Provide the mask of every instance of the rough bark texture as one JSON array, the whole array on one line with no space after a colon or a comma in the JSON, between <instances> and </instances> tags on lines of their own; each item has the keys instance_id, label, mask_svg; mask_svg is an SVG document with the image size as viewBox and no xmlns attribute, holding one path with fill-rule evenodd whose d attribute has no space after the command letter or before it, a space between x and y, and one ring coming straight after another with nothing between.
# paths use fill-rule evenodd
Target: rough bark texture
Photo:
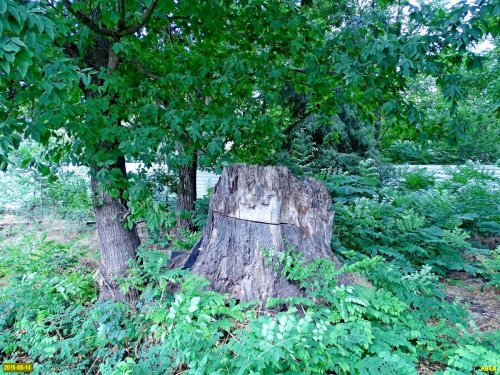
<instances>
[{"instance_id":1,"label":"rough bark texture","mask_svg":"<svg viewBox=\"0 0 500 375\"><path fill-rule=\"evenodd\" d=\"M126 230L123 225L124 216L127 211L126 204L119 198L113 198L101 189L96 178L100 168L96 162L89 162L91 171L91 181L98 234L100 241L103 283L100 293L100 299L113 298L119 300L132 299L136 293L132 292L125 296L121 293L113 281L114 277L123 277L129 260L134 258L140 242L136 229ZM120 41L120 38L136 33L146 24L152 15L159 0L152 0L142 13L138 21L134 11L134 21L128 25L127 18L126 1L119 1L115 4L119 17L119 21L115 28L109 29L101 22L102 8L103 4L88 4L88 15L79 6L77 10L73 8L77 1L63 0L66 16L73 16L81 27L88 27L92 40L82 44L69 42L64 44L64 50L70 58L81 59L83 67L89 67L100 73L92 75L92 81L99 86L103 86L104 81L102 77L103 70L115 71L119 68L120 58L113 51L113 44ZM113 156L111 168L119 168L122 172L124 178L126 178L125 161L123 154L119 151L118 141L108 141L101 139L96 148L90 151L106 150ZM81 81L80 86L86 98L105 98L110 95L110 106L116 105L114 93L88 89ZM118 119L110 125L119 127L122 120ZM104 113L105 117L110 113Z\"/></svg>"},{"instance_id":2,"label":"rough bark texture","mask_svg":"<svg viewBox=\"0 0 500 375\"><path fill-rule=\"evenodd\" d=\"M105 300L110 299L124 301L130 301L136 298L135 292L131 291L126 295L121 292L115 280L125 276L128 266L129 260L134 259L136 255L136 250L140 244L140 240L135 227L131 230L124 228L124 220L128 210L125 203L118 199L112 197L101 189L95 176L97 171L95 167L91 167L91 184L94 201L94 207L97 231L100 245L101 263L101 280L99 300ZM125 175L125 161L122 156L117 165Z\"/></svg>"},{"instance_id":3,"label":"rough bark texture","mask_svg":"<svg viewBox=\"0 0 500 375\"><path fill-rule=\"evenodd\" d=\"M225 168L211 198L208 219L199 248L193 250L185 266L192 266L192 271L211 280L215 291L227 292L233 297L242 301L257 300L264 301L270 297L301 296L301 292L295 285L280 277L274 270L273 265L266 265L263 250L275 250L276 255L292 246L300 250L308 261L321 256L330 258L339 266L341 265L330 250L333 216L329 194L323 185L318 181L310 178L300 180L295 177L284 167L263 167L235 165Z\"/></svg>"},{"instance_id":4,"label":"rough bark texture","mask_svg":"<svg viewBox=\"0 0 500 375\"><path fill-rule=\"evenodd\" d=\"M197 156L195 152L192 164L187 166L181 166L179 170L179 182L177 196L177 207L180 212L189 213L193 214L195 207L194 203L196 199L196 183L197 161ZM181 215L177 219L177 226L180 228L189 229L193 229L192 221L190 218L186 218Z\"/></svg>"}]
</instances>

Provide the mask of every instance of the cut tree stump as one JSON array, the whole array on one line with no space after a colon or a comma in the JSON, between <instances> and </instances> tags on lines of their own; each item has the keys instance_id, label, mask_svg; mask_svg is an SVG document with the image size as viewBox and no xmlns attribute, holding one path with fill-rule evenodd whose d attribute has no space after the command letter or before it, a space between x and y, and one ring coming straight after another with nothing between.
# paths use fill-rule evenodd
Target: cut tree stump
<instances>
[{"instance_id":1,"label":"cut tree stump","mask_svg":"<svg viewBox=\"0 0 500 375\"><path fill-rule=\"evenodd\" d=\"M300 180L291 174L286 167L275 167L249 166L239 164L225 167L211 197L207 222L202 237L185 262L183 268L191 268L193 272L210 280L215 291L226 293L241 301L259 300L264 302L270 297L279 297L302 296L301 292L296 285L279 276L272 265L265 261L263 250L274 250L275 255L287 250L292 246L304 254L305 259L309 261L319 257L329 258L339 267L340 263L330 249L334 213L331 209L331 200L325 187L317 180L310 178ZM348 277L344 275L341 282L346 283Z\"/></svg>"}]
</instances>

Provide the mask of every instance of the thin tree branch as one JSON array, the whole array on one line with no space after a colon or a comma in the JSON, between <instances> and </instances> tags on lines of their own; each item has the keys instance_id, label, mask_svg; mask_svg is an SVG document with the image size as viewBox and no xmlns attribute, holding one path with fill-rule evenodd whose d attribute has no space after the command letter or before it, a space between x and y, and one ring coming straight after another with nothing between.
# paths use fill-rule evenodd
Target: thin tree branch
<instances>
[{"instance_id":1,"label":"thin tree branch","mask_svg":"<svg viewBox=\"0 0 500 375\"><path fill-rule=\"evenodd\" d=\"M55 10L56 14L60 14L61 13L59 9L54 5L52 1L48 1L47 4L49 7Z\"/></svg>"},{"instance_id":2,"label":"thin tree branch","mask_svg":"<svg viewBox=\"0 0 500 375\"><path fill-rule=\"evenodd\" d=\"M117 30L110 30L105 27L100 27L86 15L80 11L75 11L72 6L70 0L63 0L63 3L70 13L78 19L82 23L90 29L96 33L104 36L111 37L117 39L134 33L140 30L147 22L151 16L159 0L153 0L148 8L146 9L141 17L140 22L126 27L121 27ZM118 0L119 4L123 0ZM123 6L123 12L124 10L124 3Z\"/></svg>"},{"instance_id":3,"label":"thin tree branch","mask_svg":"<svg viewBox=\"0 0 500 375\"><path fill-rule=\"evenodd\" d=\"M307 73L307 69L303 68L290 67L289 65L288 70L290 71L302 74L306 74ZM339 74L332 70L327 70L325 73L329 75L332 75ZM367 62L368 63L359 64L358 66L359 68L363 68L371 64Z\"/></svg>"},{"instance_id":4,"label":"thin tree branch","mask_svg":"<svg viewBox=\"0 0 500 375\"><path fill-rule=\"evenodd\" d=\"M117 0L117 12L118 12L120 17L118 25L118 29L122 29L125 28L126 22L125 18L126 14L125 9L125 0Z\"/></svg>"},{"instance_id":5,"label":"thin tree branch","mask_svg":"<svg viewBox=\"0 0 500 375\"><path fill-rule=\"evenodd\" d=\"M306 69L300 68L288 67L288 71L289 69L290 71L304 74L306 73Z\"/></svg>"},{"instance_id":6,"label":"thin tree branch","mask_svg":"<svg viewBox=\"0 0 500 375\"><path fill-rule=\"evenodd\" d=\"M154 73L147 70L139 61L135 60L133 60L132 63L136 66L138 70L149 78L154 80L158 80L162 78L160 75Z\"/></svg>"},{"instance_id":7,"label":"thin tree branch","mask_svg":"<svg viewBox=\"0 0 500 375\"><path fill-rule=\"evenodd\" d=\"M63 0L63 3L70 13L75 17L83 24L96 33L105 36L114 37L118 36L113 31L106 28L101 28L86 15L82 12L80 10L76 11L73 8L70 0Z\"/></svg>"},{"instance_id":8,"label":"thin tree branch","mask_svg":"<svg viewBox=\"0 0 500 375\"><path fill-rule=\"evenodd\" d=\"M307 69L302 68L288 67L288 71L289 69L290 71L302 74L306 74L307 73ZM326 73L330 75L336 74L335 73L335 72L331 70L326 71Z\"/></svg>"},{"instance_id":9,"label":"thin tree branch","mask_svg":"<svg viewBox=\"0 0 500 375\"><path fill-rule=\"evenodd\" d=\"M155 8L159 1L160 0L153 0L150 5L145 11L141 18L139 23L130 26L120 30L117 34L119 35L117 36L124 36L132 34L140 30L147 22L151 16Z\"/></svg>"}]
</instances>

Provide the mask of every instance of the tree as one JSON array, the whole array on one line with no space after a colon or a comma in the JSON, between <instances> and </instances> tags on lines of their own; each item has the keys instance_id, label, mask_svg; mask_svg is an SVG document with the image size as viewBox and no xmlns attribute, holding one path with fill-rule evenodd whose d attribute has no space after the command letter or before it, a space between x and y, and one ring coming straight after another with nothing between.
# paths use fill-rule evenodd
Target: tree
<instances>
[{"instance_id":1,"label":"tree","mask_svg":"<svg viewBox=\"0 0 500 375\"><path fill-rule=\"evenodd\" d=\"M9 65L3 64L4 74L11 74L12 96L8 107L21 106L14 121L24 120L21 128L9 127L15 130L24 130L24 135L46 144L50 141L58 144L58 152L51 158L58 162L65 150L72 149L68 154L71 161L89 166L97 226L101 250L101 271L103 282L100 298L121 300L134 299L133 290L123 294L115 279L125 276L128 261L133 258L140 241L134 226L127 228L123 225L128 211L128 205L125 194L126 186L125 153L120 147L120 140L130 134L130 127L124 123L128 117L124 109L121 83L119 79L121 60L116 53L116 47L123 39L139 37L139 33L150 18L158 2L154 1L143 9L136 3L137 10L126 9L124 1L118 1L116 9L107 7L101 3L92 8L87 4L67 1L49 4L43 8L36 1L19 4L8 1L3 7L3 24L9 45L14 41L21 48L4 50L14 52ZM16 72L11 72L10 66L19 66Z\"/></svg>"},{"instance_id":2,"label":"tree","mask_svg":"<svg viewBox=\"0 0 500 375\"><path fill-rule=\"evenodd\" d=\"M268 19L241 35L244 26L262 12L260 1L243 4L211 2L201 4L195 1L179 4L153 1L144 6L141 2L105 1L94 3L67 0L62 2L28 2L20 4L13 1L2 3L2 26L6 31L2 41L2 82L9 82L9 94L2 102L8 114L1 125L7 129L7 137L1 139L4 164L9 148L17 146L22 135L53 147L52 162L68 161L90 167L98 232L101 244L103 284L100 298L130 299L135 296L121 292L115 279L125 276L128 260L134 258L139 241L133 223L134 206L144 195L137 184L131 185L125 169L125 158L133 158L148 164L154 161L158 150L166 154L171 167L178 170L180 175L179 192L181 208L192 209L194 176L198 162L205 165L223 154L228 141L237 144L246 138L254 138L253 144L261 146L267 137L269 143L275 142L269 116L261 110L262 97L252 95L259 85L263 93L268 83L258 79L266 76L279 32L270 26L275 18L284 17L295 7L266 3ZM221 28L217 18L222 14L228 22Z\"/></svg>"},{"instance_id":3,"label":"tree","mask_svg":"<svg viewBox=\"0 0 500 375\"><path fill-rule=\"evenodd\" d=\"M498 35L498 19L500 9L492 2L485 1L476 4L460 3L448 9L437 3L410 5L405 3L373 2L368 6L360 2L349 2L340 4L334 8L323 3L316 3L307 10L311 12L310 19L322 20L312 25L306 43L298 44L303 52L295 54L296 60L290 59L287 69L296 75L290 75L285 104L289 103L286 151L279 155L279 161L292 162L296 151L302 156L301 165L310 163L315 172L329 170L325 162L329 159L339 163L339 153L346 152L345 145L353 145L360 148L354 151L364 155L374 147L378 149L382 137L396 124L399 130L403 125L411 133L423 125L424 115L416 101L420 94L407 95L417 77L435 81L450 109L450 130L459 131L457 108L461 97L456 68L462 66L467 70L481 66L482 57L470 49L486 35ZM338 117L345 117L346 110L352 115L348 129L359 138L357 144L346 139L346 129L338 126ZM375 143L370 144L369 135Z\"/></svg>"},{"instance_id":4,"label":"tree","mask_svg":"<svg viewBox=\"0 0 500 375\"><path fill-rule=\"evenodd\" d=\"M495 162L500 156L497 145L500 141L498 110L498 48L482 53L482 67L471 70L464 66L457 66L455 70L456 82L461 98L456 108L456 116L450 116L450 103L446 101L433 79L417 77L409 87L406 95L410 96L417 109L422 115L421 126L409 128L405 122L398 122L391 128L387 128L383 146L392 154L397 150L404 152L404 147L411 144L399 142L403 140L412 141L416 147L421 146L424 151L419 160L434 157L429 161L457 163L472 159L490 163ZM433 157L432 150L436 151Z\"/></svg>"}]
</instances>

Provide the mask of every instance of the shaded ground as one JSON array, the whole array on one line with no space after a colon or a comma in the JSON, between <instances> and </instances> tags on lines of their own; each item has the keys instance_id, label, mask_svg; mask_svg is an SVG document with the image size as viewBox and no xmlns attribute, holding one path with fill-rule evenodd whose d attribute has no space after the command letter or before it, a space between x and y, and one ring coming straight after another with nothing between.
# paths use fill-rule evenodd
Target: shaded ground
<instances>
[{"instance_id":1,"label":"shaded ground","mask_svg":"<svg viewBox=\"0 0 500 375\"><path fill-rule=\"evenodd\" d=\"M0 213L0 246L3 239L20 236L30 233L42 232L46 234L47 240L62 244L67 244L74 242L80 247L84 247L89 249L89 257L83 258L81 263L92 268L99 269L98 255L99 251L99 242L96 229L95 224L88 225L84 223L80 223L48 217L43 220L36 218L17 216L11 213ZM147 233L144 222L138 225L138 233L143 243L147 242Z\"/></svg>"},{"instance_id":2,"label":"shaded ground","mask_svg":"<svg viewBox=\"0 0 500 375\"><path fill-rule=\"evenodd\" d=\"M30 225L29 221L25 219L21 219L12 214L2 214L4 215L0 215L0 230L4 229L21 224Z\"/></svg>"},{"instance_id":3,"label":"shaded ground","mask_svg":"<svg viewBox=\"0 0 500 375\"><path fill-rule=\"evenodd\" d=\"M88 248L88 253L90 257L94 258L98 255L99 244L95 227L59 219L49 218L42 221L23 217L16 216L12 214L0 214L0 246L5 238L20 237L26 234L37 233L46 233L46 239L52 241L63 244L74 242L80 247Z\"/></svg>"},{"instance_id":4,"label":"shaded ground","mask_svg":"<svg viewBox=\"0 0 500 375\"><path fill-rule=\"evenodd\" d=\"M436 363L427 361L423 361L417 364L417 370L420 375L431 375L438 371L442 371L444 370L446 366L440 363Z\"/></svg>"},{"instance_id":5,"label":"shaded ground","mask_svg":"<svg viewBox=\"0 0 500 375\"><path fill-rule=\"evenodd\" d=\"M447 297L451 300L455 300L462 304L470 313L471 319L475 321L480 331L495 331L500 329L500 291L495 287L486 285L486 282L482 279L473 277L463 272L454 272L450 274L450 278L443 283L447 289Z\"/></svg>"},{"instance_id":6,"label":"shaded ground","mask_svg":"<svg viewBox=\"0 0 500 375\"><path fill-rule=\"evenodd\" d=\"M500 290L492 286L488 286L484 280L480 278L472 276L464 272L451 272L448 276L447 280L441 281L445 287L448 301L455 301L460 304L469 311L470 319L474 321L480 331L497 331L500 327ZM445 369L444 364L426 361L418 363L417 370L420 375L430 375Z\"/></svg>"},{"instance_id":7,"label":"shaded ground","mask_svg":"<svg viewBox=\"0 0 500 375\"><path fill-rule=\"evenodd\" d=\"M480 245L486 246L488 249L493 250L500 245L500 236L481 236L477 235L471 238L471 239L473 243L475 242L479 244Z\"/></svg>"},{"instance_id":8,"label":"shaded ground","mask_svg":"<svg viewBox=\"0 0 500 375\"><path fill-rule=\"evenodd\" d=\"M98 249L98 241L96 231L94 227L86 227L82 225L63 220L50 218L42 221L17 217L11 214L0 215L0 237L33 232L38 231L47 233L47 240L52 240L59 243L66 244L78 240L79 245L88 247L94 249Z\"/></svg>"}]
</instances>

